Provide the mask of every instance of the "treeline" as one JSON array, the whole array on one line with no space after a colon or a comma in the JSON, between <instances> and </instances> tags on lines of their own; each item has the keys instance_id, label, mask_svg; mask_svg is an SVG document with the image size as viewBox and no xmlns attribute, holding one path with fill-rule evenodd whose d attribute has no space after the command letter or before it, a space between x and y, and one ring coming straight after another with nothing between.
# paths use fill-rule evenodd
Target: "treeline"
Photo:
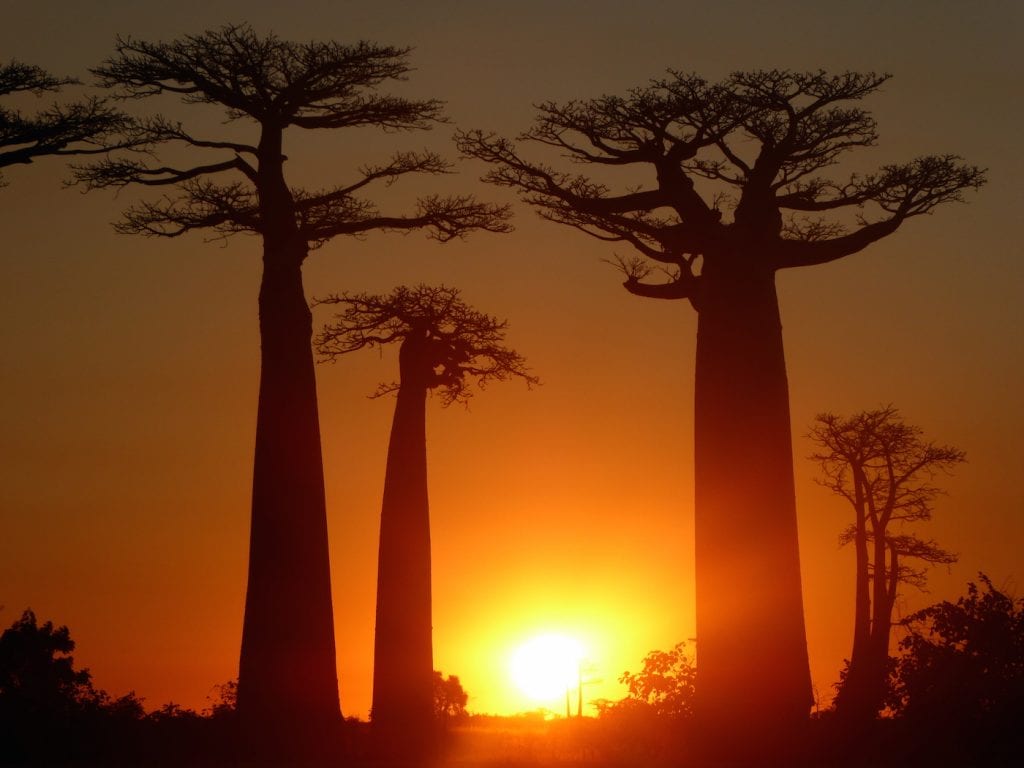
<instances>
[{"instance_id":1,"label":"treeline","mask_svg":"<svg viewBox=\"0 0 1024 768\"><path fill-rule=\"evenodd\" d=\"M88 669L76 669L74 657L75 643L67 626L56 626L51 620L41 624L32 610L28 610L0 635L0 765L67 763L160 762L183 765L231 763L243 756L258 760L261 756L247 749L237 724L237 680L214 686L208 705L200 711L171 702L147 711L144 700L132 692L116 697L97 687ZM433 717L440 741L450 729L466 722L468 696L457 676L433 671ZM352 717L324 737L337 757L367 757L372 752L366 725Z\"/></svg>"},{"instance_id":2,"label":"treeline","mask_svg":"<svg viewBox=\"0 0 1024 768\"><path fill-rule=\"evenodd\" d=\"M235 685L232 681L219 687L209 706L200 713L170 702L147 713L143 700L132 692L116 698L96 686L88 669L75 669L73 653L75 646L67 626L56 626L50 621L40 624L30 609L0 635L0 762L5 764L92 761L105 763L114 760L227 760L232 754L235 719Z\"/></svg>"}]
</instances>

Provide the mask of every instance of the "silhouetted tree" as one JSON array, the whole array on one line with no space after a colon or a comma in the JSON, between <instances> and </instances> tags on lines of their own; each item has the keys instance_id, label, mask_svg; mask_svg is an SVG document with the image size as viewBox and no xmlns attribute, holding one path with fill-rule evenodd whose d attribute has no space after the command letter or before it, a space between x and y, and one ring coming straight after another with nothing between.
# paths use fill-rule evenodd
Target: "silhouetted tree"
<instances>
[{"instance_id":1,"label":"silhouetted tree","mask_svg":"<svg viewBox=\"0 0 1024 768\"><path fill-rule=\"evenodd\" d=\"M388 451L380 530L373 681L372 724L380 745L405 751L414 756L430 752L434 729L434 686L432 648L430 535L425 428L426 394L436 390L445 406L470 397L472 381L481 386L518 376L531 384L537 379L528 373L522 357L504 345L506 322L480 313L463 302L455 288L420 286L414 288L398 287L390 295L346 294L327 297L322 303L339 305L343 308L317 338L316 348L326 361L368 347L399 343L399 382L380 386L377 395L396 391L397 397Z\"/></svg>"},{"instance_id":2,"label":"silhouetted tree","mask_svg":"<svg viewBox=\"0 0 1024 768\"><path fill-rule=\"evenodd\" d=\"M820 465L823 478L820 483L848 501L854 511L854 522L840 537L841 544L852 544L855 550L856 569L854 641L849 664L844 673L835 704L837 714L859 721L873 718L884 705L889 667L889 649L893 611L901 583L924 589L926 568L910 564L914 561L927 565L955 563L956 556L938 546L932 539L922 539L905 528L931 519L933 501L942 491L932 483L937 473L947 472L966 459L963 450L924 441L922 429L904 422L897 409L891 406L860 413L848 418L828 413L819 415L809 435L819 448L811 457Z\"/></svg>"},{"instance_id":3,"label":"silhouetted tree","mask_svg":"<svg viewBox=\"0 0 1024 768\"><path fill-rule=\"evenodd\" d=\"M951 155L922 157L837 181L823 174L849 150L876 144L875 120L855 103L881 87L887 74L771 71L737 72L718 84L679 71L626 94L560 104L542 103L534 126L519 138L593 170L593 178L527 158L511 140L477 130L459 134L460 150L493 165L485 180L513 189L543 217L606 242L630 245L638 254L618 258L629 293L648 298L688 300L697 313L695 452L697 634L701 639L697 712L709 723L740 723L776 734L806 718L812 700L801 594L787 381L775 280L778 270L829 263L855 253L897 230L903 223L982 185L984 173ZM658 270L667 276L661 283L645 279ZM751 653L749 642L758 637L759 653Z\"/></svg>"},{"instance_id":4,"label":"silhouetted tree","mask_svg":"<svg viewBox=\"0 0 1024 768\"><path fill-rule=\"evenodd\" d=\"M100 99L93 98L82 101L64 104L55 103L47 109L28 116L17 110L0 107L0 169L11 165L32 163L35 158L54 155L63 156L93 154L106 151L102 144L109 135L125 126L125 117ZM38 96L44 93L58 91L64 86L79 83L75 79L54 77L39 67L15 61L0 65L0 96L29 92ZM0 172L0 186L6 184Z\"/></svg>"},{"instance_id":5,"label":"silhouetted tree","mask_svg":"<svg viewBox=\"0 0 1024 768\"><path fill-rule=\"evenodd\" d=\"M909 732L924 736L933 749L944 756L946 764L977 764L979 757L997 758L990 764L1009 765L1019 761L1024 745L1024 734L1019 727L1024 717L1024 600L1013 598L994 587L988 576L979 574L983 589L969 582L967 594L954 602L944 601L912 614L900 623L910 631L900 644L902 652L897 665L890 705L907 724ZM951 751L965 748L976 753L969 759L956 763Z\"/></svg>"},{"instance_id":6,"label":"silhouetted tree","mask_svg":"<svg viewBox=\"0 0 1024 768\"><path fill-rule=\"evenodd\" d=\"M7 716L16 711L28 716L64 714L96 699L97 693L93 687L89 670L75 670L72 653L76 647L67 626L55 627L51 621L39 626L34 611L26 610L18 620L0 636L0 705Z\"/></svg>"},{"instance_id":7,"label":"silhouetted tree","mask_svg":"<svg viewBox=\"0 0 1024 768\"><path fill-rule=\"evenodd\" d=\"M439 670L434 670L433 679L434 717L444 727L452 723L461 722L468 717L467 709L468 695L462 686L458 676L452 675L444 676Z\"/></svg>"},{"instance_id":8,"label":"silhouetted tree","mask_svg":"<svg viewBox=\"0 0 1024 768\"><path fill-rule=\"evenodd\" d=\"M211 704L206 713L212 718L233 719L237 710L237 700L238 684L237 679L232 679L222 684L215 686L216 697L212 699Z\"/></svg>"},{"instance_id":9,"label":"silhouetted tree","mask_svg":"<svg viewBox=\"0 0 1024 768\"><path fill-rule=\"evenodd\" d=\"M410 215L385 215L364 194L373 184L390 184L407 174L444 174L451 166L433 152L400 152L384 163L363 165L348 183L315 192L289 186L285 179L284 135L289 128L316 130L368 127L389 130L427 129L440 118L440 102L409 100L379 93L378 85L405 77L408 50L362 42L348 46L333 42L291 43L244 26L227 26L167 43L117 38L116 54L93 71L101 84L127 100L170 95L186 103L219 107L235 127L220 138L195 132L176 121L159 115L136 121L127 140L144 153L111 158L76 170L78 179L90 189L139 185L169 190L165 195L130 206L117 228L119 232L168 237L203 229L224 237L240 233L258 233L263 244L263 273L259 296L261 362L254 470L249 570L238 686L238 715L253 736L269 741L302 732L318 738L340 721L321 452L311 340L311 314L303 293L301 266L311 250L340 235L357 236L376 230L427 229L442 242L476 229L505 230L504 209L461 197L425 197ZM252 142L240 141L241 122L253 130Z\"/></svg>"},{"instance_id":10,"label":"silhouetted tree","mask_svg":"<svg viewBox=\"0 0 1024 768\"><path fill-rule=\"evenodd\" d=\"M55 627L51 621L40 625L32 610L26 610L18 620L0 635L0 763L66 759L77 756L89 748L94 735L88 732L108 704L114 712L126 699L112 702L105 693L94 688L89 670L75 668L72 653L76 647L66 626Z\"/></svg>"},{"instance_id":11,"label":"silhouetted tree","mask_svg":"<svg viewBox=\"0 0 1024 768\"><path fill-rule=\"evenodd\" d=\"M685 642L681 642L668 651L652 651L643 659L643 669L637 673L625 672L618 680L628 687L629 695L622 703L643 705L656 715L664 717L683 718L692 717L697 675L693 659L686 653Z\"/></svg>"}]
</instances>

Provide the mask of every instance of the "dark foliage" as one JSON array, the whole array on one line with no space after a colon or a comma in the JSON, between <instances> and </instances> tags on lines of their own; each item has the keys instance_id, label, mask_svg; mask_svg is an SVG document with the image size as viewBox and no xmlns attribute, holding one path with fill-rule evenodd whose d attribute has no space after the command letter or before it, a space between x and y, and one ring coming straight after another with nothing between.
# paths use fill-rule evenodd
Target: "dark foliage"
<instances>
[{"instance_id":1,"label":"dark foliage","mask_svg":"<svg viewBox=\"0 0 1024 768\"><path fill-rule=\"evenodd\" d=\"M234 683L223 685L209 712L201 714L171 702L147 714L140 699L132 692L117 698L94 686L88 669L76 669L72 652L76 649L67 626L56 627L52 622L39 624L34 613L29 610L0 636L0 765L70 763L105 765L111 762L211 762L232 757L235 752Z\"/></svg>"},{"instance_id":2,"label":"dark foliage","mask_svg":"<svg viewBox=\"0 0 1024 768\"><path fill-rule=\"evenodd\" d=\"M899 645L902 652L895 669L890 705L911 733L929 733L941 748L970 750L973 758L1024 758L1024 732L1020 729L1024 718L1024 600L1013 598L996 588L983 572L978 576L982 586L969 582L966 594L954 602L944 601L914 613L901 623L909 632Z\"/></svg>"},{"instance_id":3,"label":"dark foliage","mask_svg":"<svg viewBox=\"0 0 1024 768\"><path fill-rule=\"evenodd\" d=\"M441 726L445 727L465 721L468 716L466 707L468 702L468 695L462 686L458 676L452 675L444 676L441 671L434 670L434 709L436 718Z\"/></svg>"},{"instance_id":4,"label":"dark foliage","mask_svg":"<svg viewBox=\"0 0 1024 768\"><path fill-rule=\"evenodd\" d=\"M643 706L658 717L685 718L692 716L696 677L696 667L692 658L686 653L685 642L681 642L668 651L653 650L644 658L642 670L637 673L625 672L618 680L628 686L629 696L619 702L618 706Z\"/></svg>"}]
</instances>

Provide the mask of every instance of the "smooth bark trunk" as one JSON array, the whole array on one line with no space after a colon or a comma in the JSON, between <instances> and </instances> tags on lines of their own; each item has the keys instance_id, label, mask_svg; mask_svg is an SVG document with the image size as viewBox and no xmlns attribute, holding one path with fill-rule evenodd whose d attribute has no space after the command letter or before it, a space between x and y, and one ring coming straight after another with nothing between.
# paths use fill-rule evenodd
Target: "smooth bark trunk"
<instances>
[{"instance_id":1,"label":"smooth bark trunk","mask_svg":"<svg viewBox=\"0 0 1024 768\"><path fill-rule=\"evenodd\" d=\"M302 288L301 259L296 255L287 259L267 253L258 304L261 338L261 367L254 465L248 577L239 672L238 709L241 722L252 740L298 752L297 742L310 745L341 720L338 692L324 486L313 357L311 347L312 319Z\"/></svg>"},{"instance_id":2,"label":"smooth bark trunk","mask_svg":"<svg viewBox=\"0 0 1024 768\"><path fill-rule=\"evenodd\" d=\"M798 546L787 379L774 274L714 274L705 269L699 295L695 406L696 586L697 592L697 717L708 728L720 732L747 732L753 744L784 740L805 722L813 703L805 631Z\"/></svg>"},{"instance_id":3,"label":"smooth bark trunk","mask_svg":"<svg viewBox=\"0 0 1024 768\"><path fill-rule=\"evenodd\" d=\"M251 749L269 751L260 757L321 752L341 718L338 693L325 497L312 341L312 317L304 295L301 268L308 247L295 230L294 201L283 177L282 131L279 126L264 124L259 147L259 193L263 232L263 273L258 302L261 345L261 365L254 463L249 565L238 682L238 714Z\"/></svg>"},{"instance_id":4,"label":"smooth bark trunk","mask_svg":"<svg viewBox=\"0 0 1024 768\"><path fill-rule=\"evenodd\" d=\"M835 707L838 715L848 722L859 721L873 718L878 709L872 710L868 679L871 662L871 638L872 630L871 581L866 523L861 488L862 479L858 475L856 482L857 519L854 541L856 564L855 613L854 639L850 658L843 684L836 696Z\"/></svg>"},{"instance_id":5,"label":"smooth bark trunk","mask_svg":"<svg viewBox=\"0 0 1024 768\"><path fill-rule=\"evenodd\" d=\"M426 385L416 373L422 369L418 358L416 338L404 341L400 353L401 378L389 444L380 528L373 684L372 725L379 749L389 754L404 757L424 757L433 750L434 739L430 537L425 424Z\"/></svg>"}]
</instances>

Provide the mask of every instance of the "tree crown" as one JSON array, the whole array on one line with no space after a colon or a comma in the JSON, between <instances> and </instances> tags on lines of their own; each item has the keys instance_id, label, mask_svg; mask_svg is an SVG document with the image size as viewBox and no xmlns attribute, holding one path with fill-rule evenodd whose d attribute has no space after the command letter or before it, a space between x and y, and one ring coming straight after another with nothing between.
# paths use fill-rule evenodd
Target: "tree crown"
<instances>
[{"instance_id":1,"label":"tree crown","mask_svg":"<svg viewBox=\"0 0 1024 768\"><path fill-rule=\"evenodd\" d=\"M875 173L836 179L824 174L850 150L876 144L876 121L856 104L889 80L886 74L848 72L836 75L773 70L735 73L718 84L678 70L624 95L539 105L534 125L519 137L520 142L551 147L573 163L607 176L610 169L634 169L622 192L614 192L606 182L527 159L513 141L479 130L458 133L461 152L492 165L484 180L513 189L544 218L579 229L600 240L631 245L640 255L619 260L629 291L649 297L696 299L701 273L742 265L767 271L827 262L856 252L892 232L906 219L926 213L943 202L961 200L963 191L983 185L984 172L952 155L919 157L907 163L885 166ZM857 227L825 215L852 209ZM670 279L654 284L643 281L658 266ZM637 170L645 180L637 186Z\"/></svg>"},{"instance_id":2,"label":"tree crown","mask_svg":"<svg viewBox=\"0 0 1024 768\"><path fill-rule=\"evenodd\" d=\"M388 295L373 295L364 293L331 295L314 303L342 306L333 321L325 326L313 343L322 359L333 362L342 355L368 347L382 346L396 342L416 347L415 365L425 370L412 372L421 377L428 389L438 391L443 403L464 402L473 394L469 384L474 381L482 388L492 381L503 381L515 377L522 378L529 387L540 382L529 371L522 356L504 344L507 322L479 312L461 300L459 291L453 288L419 285L412 288L401 286ZM399 390L400 383L392 382L380 385L374 397Z\"/></svg>"},{"instance_id":3,"label":"tree crown","mask_svg":"<svg viewBox=\"0 0 1024 768\"><path fill-rule=\"evenodd\" d=\"M908 558L931 564L952 564L958 556L940 547L933 539L924 539L900 529L906 524L931 520L934 500L944 491L932 481L937 475L950 473L955 466L966 461L965 451L925 440L923 430L904 421L898 409L890 405L844 417L829 413L818 414L808 437L819 447L809 457L819 465L822 475L817 482L848 501L865 524L867 541L882 539L898 564L897 580L924 588L925 571L905 564ZM855 524L844 530L839 539L842 546L856 541L859 527Z\"/></svg>"},{"instance_id":4,"label":"tree crown","mask_svg":"<svg viewBox=\"0 0 1024 768\"><path fill-rule=\"evenodd\" d=\"M373 185L390 185L406 174L449 174L452 165L434 151L398 152L386 162L361 166L349 183L315 191L286 187L283 178L282 132L289 127L313 130L367 126L387 130L424 130L443 120L439 100L410 100L378 92L382 83L406 78L409 49L382 46L364 41L348 46L333 42L296 43L257 33L249 25L230 25L170 42L150 42L118 37L115 55L91 71L119 99L142 99L169 94L188 104L208 104L223 108L228 119L256 122L258 136L251 142L197 134L180 122L158 114L136 119L123 133L117 146L135 151L74 169L76 181L91 189L135 185L176 188L174 193L130 207L116 229L126 233L173 237L198 229L212 230L220 238L239 233L266 234L270 221L276 220L313 248L340 234L358 236L372 230L408 230L426 227L437 240L446 241L473 230L508 231L508 207L480 203L470 196L426 196L417 201L413 215L384 216L373 201L362 195ZM182 147L201 160L176 166L156 159L161 148Z\"/></svg>"},{"instance_id":5,"label":"tree crown","mask_svg":"<svg viewBox=\"0 0 1024 768\"><path fill-rule=\"evenodd\" d=\"M620 704L642 705L649 708L656 715L672 717L687 717L692 715L696 681L696 667L692 658L686 651L685 642L681 642L668 651L655 650L648 653L643 660L643 668L639 673L624 672L618 681L628 686L629 694Z\"/></svg>"}]
</instances>

